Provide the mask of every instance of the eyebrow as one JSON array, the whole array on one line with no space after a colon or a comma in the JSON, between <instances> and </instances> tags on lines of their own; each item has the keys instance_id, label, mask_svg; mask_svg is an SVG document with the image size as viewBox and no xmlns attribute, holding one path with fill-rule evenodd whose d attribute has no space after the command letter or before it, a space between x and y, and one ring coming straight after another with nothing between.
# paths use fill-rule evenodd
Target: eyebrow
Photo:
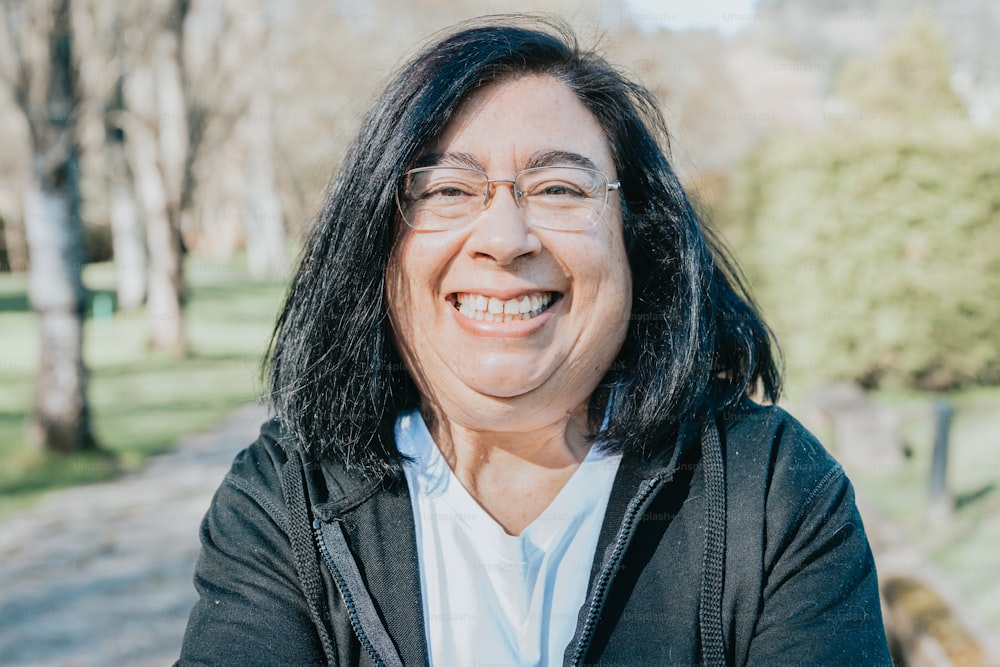
<instances>
[{"instance_id":1,"label":"eyebrow","mask_svg":"<svg viewBox=\"0 0 1000 667\"><path fill-rule=\"evenodd\" d=\"M445 152L443 153L428 153L417 160L414 166L416 168L439 166L465 166L485 172L485 167L480 161L470 154L462 152Z\"/></svg>"},{"instance_id":2,"label":"eyebrow","mask_svg":"<svg viewBox=\"0 0 1000 667\"><path fill-rule=\"evenodd\" d=\"M588 157L569 151L554 150L536 153L530 157L525 168L533 168L545 166L575 166L598 170L596 163ZM462 152L435 152L426 154L416 161L414 168L438 166L464 166L486 172L485 165L471 154Z\"/></svg>"},{"instance_id":3,"label":"eyebrow","mask_svg":"<svg viewBox=\"0 0 1000 667\"><path fill-rule=\"evenodd\" d=\"M532 168L546 166L575 166L598 170L597 166L591 159L577 153L557 150L558 151L548 151L534 154L528 161L527 168Z\"/></svg>"}]
</instances>

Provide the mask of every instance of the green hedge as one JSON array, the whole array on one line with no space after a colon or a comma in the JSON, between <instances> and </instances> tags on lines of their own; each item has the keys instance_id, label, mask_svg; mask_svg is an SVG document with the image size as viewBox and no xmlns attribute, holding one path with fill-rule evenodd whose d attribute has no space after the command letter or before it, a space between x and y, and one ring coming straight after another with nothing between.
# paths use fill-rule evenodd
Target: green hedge
<instances>
[{"instance_id":1,"label":"green hedge","mask_svg":"<svg viewBox=\"0 0 1000 667\"><path fill-rule=\"evenodd\" d=\"M848 377L870 387L904 387L938 390L976 384L1000 384L1000 136L978 130L962 120L899 124L870 122L838 125L821 134L776 137L766 144L733 179L729 196L720 213L762 305L785 349L790 375L812 379Z\"/></svg>"}]
</instances>

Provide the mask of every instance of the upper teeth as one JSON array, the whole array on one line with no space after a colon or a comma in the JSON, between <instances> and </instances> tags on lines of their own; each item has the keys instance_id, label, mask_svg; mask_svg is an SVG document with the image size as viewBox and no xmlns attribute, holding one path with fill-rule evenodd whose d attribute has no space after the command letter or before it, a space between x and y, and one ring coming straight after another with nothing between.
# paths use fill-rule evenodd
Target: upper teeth
<instances>
[{"instance_id":1,"label":"upper teeth","mask_svg":"<svg viewBox=\"0 0 1000 667\"><path fill-rule=\"evenodd\" d=\"M517 320L529 319L540 314L551 302L554 295L550 292L540 292L504 301L494 297L468 293L457 293L456 305L460 313L468 317L485 321L506 322Z\"/></svg>"}]
</instances>

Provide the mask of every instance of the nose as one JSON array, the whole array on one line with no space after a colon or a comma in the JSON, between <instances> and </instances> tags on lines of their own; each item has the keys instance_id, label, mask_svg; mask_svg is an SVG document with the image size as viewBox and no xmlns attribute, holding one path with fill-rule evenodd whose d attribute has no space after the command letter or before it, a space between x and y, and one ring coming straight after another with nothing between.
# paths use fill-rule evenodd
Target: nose
<instances>
[{"instance_id":1,"label":"nose","mask_svg":"<svg viewBox=\"0 0 1000 667\"><path fill-rule=\"evenodd\" d=\"M466 246L469 253L477 258L488 258L502 266L507 266L520 258L537 254L541 249L541 242L527 222L524 210L518 206L513 195L514 182L505 180L491 181L494 191L487 193L487 206L473 223L471 233L467 240ZM501 188L505 189L510 188L512 192L501 192Z\"/></svg>"}]
</instances>

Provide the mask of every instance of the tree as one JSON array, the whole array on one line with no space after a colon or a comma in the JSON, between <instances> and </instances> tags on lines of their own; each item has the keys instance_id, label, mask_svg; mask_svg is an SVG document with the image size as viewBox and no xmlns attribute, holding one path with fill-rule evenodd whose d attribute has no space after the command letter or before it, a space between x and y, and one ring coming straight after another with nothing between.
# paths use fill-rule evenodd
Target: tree
<instances>
[{"instance_id":1,"label":"tree","mask_svg":"<svg viewBox=\"0 0 1000 667\"><path fill-rule=\"evenodd\" d=\"M151 345L181 355L186 353L184 330L183 233L194 225L191 221L198 176L205 170L203 158L231 138L239 139L242 134L233 130L251 107L251 98L269 127L265 137L252 133L246 143L248 180L253 181L253 198L244 221L253 225L247 232L255 249L266 245L264 265L272 272L284 269L281 206L275 191L271 154L270 110L268 92L253 96L260 87L253 75L262 56L256 55L266 34L257 20L239 20L246 10L231 3L203 3L193 38L189 39L191 4L186 0L161 0L154 4L126 8L123 23L131 28L131 38L123 40L120 57L126 64L122 86L124 105L119 115L124 132L126 153L145 222L149 265L147 295ZM276 249L283 254L281 262L270 259Z\"/></svg>"},{"instance_id":2,"label":"tree","mask_svg":"<svg viewBox=\"0 0 1000 667\"><path fill-rule=\"evenodd\" d=\"M280 278L285 276L289 268L285 247L285 233L282 202L278 191L275 164L272 93L268 76L253 86L246 114L239 120L234 134L244 148L246 154L244 196L247 210L244 216L244 230L248 263L251 274L261 278ZM260 44L254 68L247 64L247 68L259 71L262 64L270 64L273 40L270 33L261 21L249 23L249 29L242 30L248 54L254 54L251 44Z\"/></svg>"},{"instance_id":3,"label":"tree","mask_svg":"<svg viewBox=\"0 0 1000 667\"><path fill-rule=\"evenodd\" d=\"M269 0L255 0L251 2L199 2L188 24L191 33L186 41L185 64L189 108L205 112L191 119L203 121L202 130L192 143L192 174L198 177L198 216L185 217L185 240L190 240L192 248L219 256L230 256L243 243L251 275L264 278L284 277L287 272L284 205L278 186L278 148L276 134L273 72L282 44L274 37L273 24L289 13L287 5ZM282 107L281 118L287 122L287 107Z\"/></svg>"},{"instance_id":4,"label":"tree","mask_svg":"<svg viewBox=\"0 0 1000 667\"><path fill-rule=\"evenodd\" d=\"M736 176L727 215L763 306L785 348L790 369L808 370L814 381L826 378L852 379L868 387L900 387L936 391L978 384L1000 385L1000 311L992 307L1000 290L1000 227L995 223L1000 204L1000 134L975 128L950 89L944 45L920 18L887 48L878 64L850 64L841 87L853 113L842 116L822 133L791 133L770 140Z\"/></svg>"},{"instance_id":5,"label":"tree","mask_svg":"<svg viewBox=\"0 0 1000 667\"><path fill-rule=\"evenodd\" d=\"M839 94L858 112L884 116L887 120L909 122L920 121L934 117L967 116L963 103L951 87L952 70L945 40L937 26L927 16L917 15L909 20L900 35L887 44L877 60L855 59L848 62L841 72L838 83Z\"/></svg>"},{"instance_id":6,"label":"tree","mask_svg":"<svg viewBox=\"0 0 1000 667\"><path fill-rule=\"evenodd\" d=\"M148 257L147 312L150 325L149 344L154 348L165 350L179 357L187 353L183 316L184 294L181 219L186 202L190 161L190 110L185 100L182 61L182 33L188 6L187 0L171 0L154 6L142 5L140 14L134 16L134 38L124 49L128 68L124 76L123 88L125 111L122 115L126 153L145 221Z\"/></svg>"},{"instance_id":7,"label":"tree","mask_svg":"<svg viewBox=\"0 0 1000 667\"><path fill-rule=\"evenodd\" d=\"M41 356L36 382L35 404L29 419L28 439L47 451L63 453L96 448L89 421L86 378L82 351L84 294L82 279L82 232L78 209L78 150L75 132L76 109L78 104L69 0L3 0L3 76L26 120L32 153L25 192L24 215L30 264L29 297L39 319Z\"/></svg>"},{"instance_id":8,"label":"tree","mask_svg":"<svg viewBox=\"0 0 1000 667\"><path fill-rule=\"evenodd\" d=\"M144 229L137 205L132 176L128 165L122 133L116 129L111 129L107 134L106 154L109 172L109 214L112 232L113 252L118 300L118 307L124 310L138 309L145 302L148 267Z\"/></svg>"},{"instance_id":9,"label":"tree","mask_svg":"<svg viewBox=\"0 0 1000 667\"><path fill-rule=\"evenodd\" d=\"M28 266L26 240L22 217L22 210L23 203L19 194L19 189L15 186L5 186L0 182L0 228L2 228L2 237L0 241L4 263L0 268L0 272L7 271L21 273L27 272ZM0 171L9 171L1 168Z\"/></svg>"},{"instance_id":10,"label":"tree","mask_svg":"<svg viewBox=\"0 0 1000 667\"><path fill-rule=\"evenodd\" d=\"M79 83L81 88L80 129L83 157L83 175L91 181L89 189L85 189L84 203L89 205L84 211L84 217L100 216L109 221L119 309L133 310L142 306L146 298L147 254L144 227L125 150L125 140L122 124L124 105L122 86L125 67L124 44L135 31L135 25L127 22L131 18L123 6L98 0L74 0L74 42L80 63Z\"/></svg>"}]
</instances>

